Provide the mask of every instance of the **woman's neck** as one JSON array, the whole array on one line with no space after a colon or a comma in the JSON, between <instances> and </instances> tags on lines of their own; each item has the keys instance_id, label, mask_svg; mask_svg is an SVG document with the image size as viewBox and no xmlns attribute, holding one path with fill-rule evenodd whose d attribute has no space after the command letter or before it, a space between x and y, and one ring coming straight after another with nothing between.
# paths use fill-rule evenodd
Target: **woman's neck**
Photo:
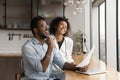
<instances>
[{"instance_id":1,"label":"woman's neck","mask_svg":"<svg viewBox=\"0 0 120 80\"><path fill-rule=\"evenodd\" d=\"M64 36L59 34L55 34L55 35L57 42L58 42L62 41Z\"/></svg>"}]
</instances>

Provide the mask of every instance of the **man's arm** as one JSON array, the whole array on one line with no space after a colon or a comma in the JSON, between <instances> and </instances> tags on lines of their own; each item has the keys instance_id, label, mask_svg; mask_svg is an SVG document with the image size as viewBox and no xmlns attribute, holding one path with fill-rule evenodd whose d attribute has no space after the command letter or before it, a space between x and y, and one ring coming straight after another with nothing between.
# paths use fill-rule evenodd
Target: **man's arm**
<instances>
[{"instance_id":1,"label":"man's arm","mask_svg":"<svg viewBox=\"0 0 120 80\"><path fill-rule=\"evenodd\" d=\"M88 69L88 65L83 67L76 67L76 65L75 64L71 64L66 62L63 67L64 70L71 70L75 71L76 70L83 71L83 72L87 70Z\"/></svg>"},{"instance_id":2,"label":"man's arm","mask_svg":"<svg viewBox=\"0 0 120 80\"><path fill-rule=\"evenodd\" d=\"M45 56L42 60L41 62L43 67L43 72L45 72L50 62L50 61L52 50L51 46L50 48L49 46Z\"/></svg>"},{"instance_id":3,"label":"man's arm","mask_svg":"<svg viewBox=\"0 0 120 80\"><path fill-rule=\"evenodd\" d=\"M43 72L45 72L50 62L51 55L53 48L54 47L53 42L51 38L47 38L46 41L46 42L48 45L48 49L45 56L41 61L43 68Z\"/></svg>"}]
</instances>

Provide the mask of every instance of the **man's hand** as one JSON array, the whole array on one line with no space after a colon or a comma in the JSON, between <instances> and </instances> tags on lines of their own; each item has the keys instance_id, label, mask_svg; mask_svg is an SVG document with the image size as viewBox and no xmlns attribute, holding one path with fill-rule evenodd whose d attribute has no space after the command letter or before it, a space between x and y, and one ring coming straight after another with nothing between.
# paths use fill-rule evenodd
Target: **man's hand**
<instances>
[{"instance_id":1,"label":"man's hand","mask_svg":"<svg viewBox=\"0 0 120 80\"><path fill-rule=\"evenodd\" d=\"M51 37L47 37L45 40L45 42L49 45L47 46L53 47L53 41Z\"/></svg>"},{"instance_id":2,"label":"man's hand","mask_svg":"<svg viewBox=\"0 0 120 80\"><path fill-rule=\"evenodd\" d=\"M88 70L88 65L87 65L83 67L76 67L77 72L78 71L80 71L84 72Z\"/></svg>"},{"instance_id":3,"label":"man's hand","mask_svg":"<svg viewBox=\"0 0 120 80\"><path fill-rule=\"evenodd\" d=\"M76 67L76 64L71 64L66 62L63 67L64 70L71 70L76 71L76 70L85 72L86 71L88 70L88 65L87 65L83 67Z\"/></svg>"},{"instance_id":4,"label":"man's hand","mask_svg":"<svg viewBox=\"0 0 120 80\"><path fill-rule=\"evenodd\" d=\"M49 37L45 39L45 41L48 45L49 47L56 48L54 42L53 43L53 38L49 36Z\"/></svg>"}]
</instances>

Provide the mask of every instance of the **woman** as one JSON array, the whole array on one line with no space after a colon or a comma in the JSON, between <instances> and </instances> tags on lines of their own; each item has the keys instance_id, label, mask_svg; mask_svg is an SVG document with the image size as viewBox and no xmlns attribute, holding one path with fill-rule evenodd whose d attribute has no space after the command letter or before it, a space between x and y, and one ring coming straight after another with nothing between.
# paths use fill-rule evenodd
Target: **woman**
<instances>
[{"instance_id":1,"label":"woman","mask_svg":"<svg viewBox=\"0 0 120 80\"><path fill-rule=\"evenodd\" d=\"M49 30L52 35L52 36L54 40L55 45L57 49L64 59L69 63L74 63L74 60L72 58L73 42L73 40L72 39L68 37L68 33L70 30L70 25L68 21L68 19L61 17L57 17L55 18L51 21Z\"/></svg>"}]
</instances>

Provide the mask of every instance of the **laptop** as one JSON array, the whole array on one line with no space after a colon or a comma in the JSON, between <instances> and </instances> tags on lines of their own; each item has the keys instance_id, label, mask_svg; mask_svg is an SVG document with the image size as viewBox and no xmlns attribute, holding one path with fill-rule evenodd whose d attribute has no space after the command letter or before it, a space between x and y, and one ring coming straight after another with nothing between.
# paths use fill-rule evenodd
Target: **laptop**
<instances>
[{"instance_id":1,"label":"laptop","mask_svg":"<svg viewBox=\"0 0 120 80\"><path fill-rule=\"evenodd\" d=\"M78 73L89 75L92 75L105 73L108 71L104 70L96 70L92 69L90 70L85 71L87 72L75 71Z\"/></svg>"}]
</instances>

